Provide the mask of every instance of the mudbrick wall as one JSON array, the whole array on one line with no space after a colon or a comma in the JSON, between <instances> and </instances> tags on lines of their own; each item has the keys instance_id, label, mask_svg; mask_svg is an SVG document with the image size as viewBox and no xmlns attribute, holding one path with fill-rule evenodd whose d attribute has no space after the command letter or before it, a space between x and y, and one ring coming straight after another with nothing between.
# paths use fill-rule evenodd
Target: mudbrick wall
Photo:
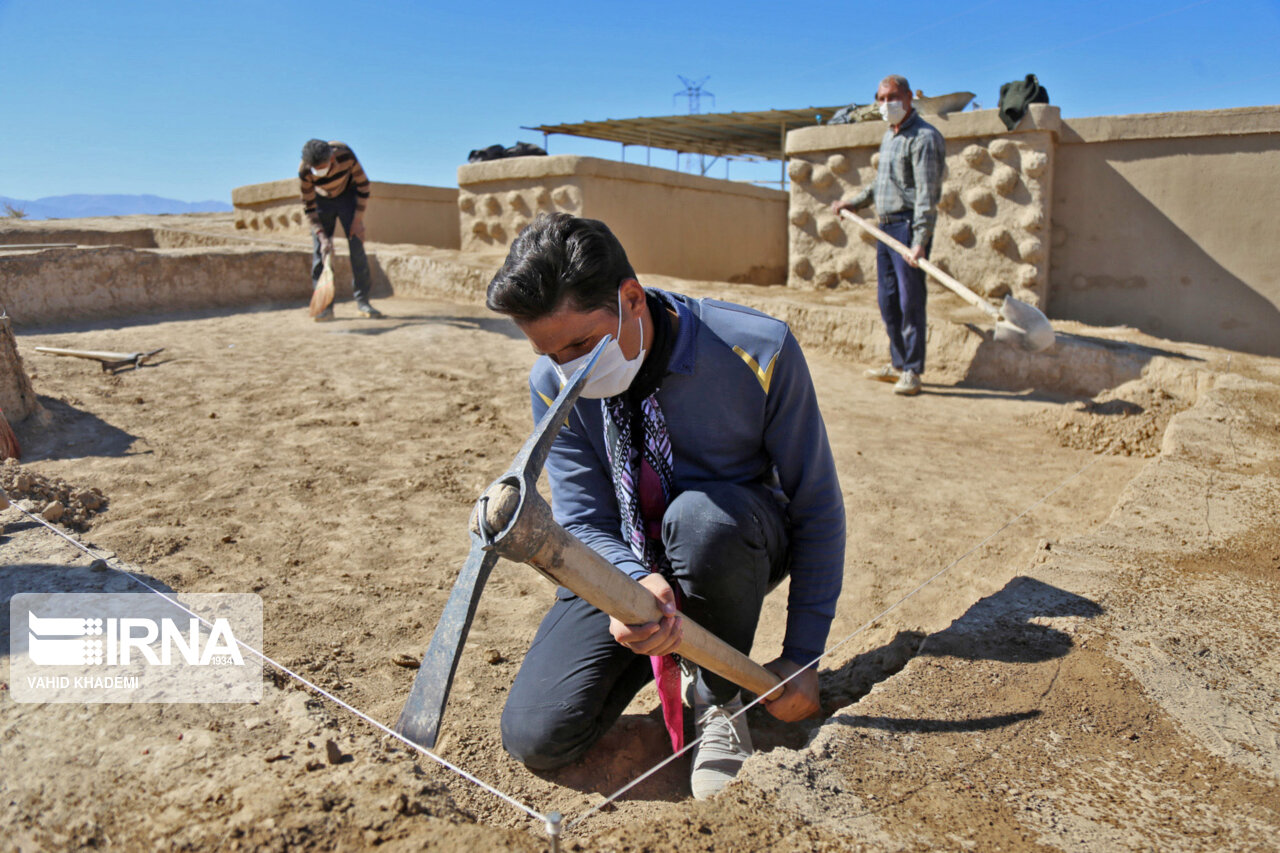
<instances>
[{"instance_id":1,"label":"mudbrick wall","mask_svg":"<svg viewBox=\"0 0 1280 853\"><path fill-rule=\"evenodd\" d=\"M973 290L995 299L1007 293L1043 308L1053 319L1072 319L1096 325L1128 325L1154 335L1268 355L1280 355L1280 241L1273 240L1275 187L1280 185L1280 106L1062 120L1056 106L1034 105L1016 128L1007 132L994 110L926 117L946 139L946 171L931 259ZM851 196L874 180L884 123L872 121L853 125L812 127L791 132L787 138L790 177L788 285L802 289L829 290L875 285L875 239L829 213L830 202Z\"/></svg>"},{"instance_id":2,"label":"mudbrick wall","mask_svg":"<svg viewBox=\"0 0 1280 853\"><path fill-rule=\"evenodd\" d=\"M370 198L365 216L366 240L385 243L403 243L451 248L458 248L457 189L372 181L370 185ZM232 192L236 228L251 233L309 234L310 226L303 213L297 178L236 187Z\"/></svg>"},{"instance_id":3,"label":"mudbrick wall","mask_svg":"<svg viewBox=\"0 0 1280 853\"><path fill-rule=\"evenodd\" d=\"M561 212L605 221L623 244L633 266L638 272L676 275L684 278L776 285L785 279L786 251L785 219L787 198L781 191L647 166L571 155L512 158L464 165L458 168L461 245L462 251L505 253L514 237L540 213Z\"/></svg>"}]
</instances>

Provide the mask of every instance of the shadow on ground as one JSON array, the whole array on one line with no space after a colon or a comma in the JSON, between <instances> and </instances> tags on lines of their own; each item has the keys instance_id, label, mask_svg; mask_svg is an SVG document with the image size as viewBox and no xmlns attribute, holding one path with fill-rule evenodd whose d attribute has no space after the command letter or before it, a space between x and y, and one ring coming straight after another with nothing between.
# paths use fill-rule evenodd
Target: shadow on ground
<instances>
[{"instance_id":1,"label":"shadow on ground","mask_svg":"<svg viewBox=\"0 0 1280 853\"><path fill-rule=\"evenodd\" d=\"M1074 617L1092 619L1104 613L1103 608L1094 601L1031 578L1017 577L996 593L977 602L946 629L925 638L917 632L900 632L892 643L856 659L828 678L843 691L836 696L861 698L877 683L900 671L913 656L925 655L941 658L952 657L967 660L991 660L1009 663L1036 663L1066 656L1075 644L1068 633L1038 622L1034 619ZM924 733L988 731L1040 716L1041 710L1032 709L961 720L920 717L874 717L843 713L831 719L844 725L893 731L908 731Z\"/></svg>"},{"instance_id":2,"label":"shadow on ground","mask_svg":"<svg viewBox=\"0 0 1280 853\"><path fill-rule=\"evenodd\" d=\"M898 673L917 655L1034 663L1065 656L1074 644L1069 634L1031 620L1067 617L1094 618L1104 612L1094 601L1027 577L1017 577L996 593L977 602L948 628L930 636L918 631L900 631L890 642L857 656L839 669L822 674L821 686L824 717L791 724L780 722L759 705L747 712L756 751L803 748L826 719L856 727L925 733L989 731L1040 716L1041 710L1021 710L968 719L953 720L924 717L881 717L837 713L867 694L874 686ZM671 747L657 707L647 715L624 715L581 760L568 768L538 774L566 788L608 795L670 756ZM623 799L675 802L688 797L689 755L676 759L628 792ZM686 737L693 739L692 714L685 709Z\"/></svg>"},{"instance_id":3,"label":"shadow on ground","mask_svg":"<svg viewBox=\"0 0 1280 853\"><path fill-rule=\"evenodd\" d=\"M139 579L154 590L168 594L177 594L176 590L161 581L146 574L135 572L138 580L126 573L112 569L98 559L89 564L88 558L75 555L82 564L66 563L27 562L10 563L0 566L0 646L7 655L15 647L11 637L11 601L15 595L26 593L48 594L65 593L99 594L118 593L140 594L155 597L154 593L138 582ZM7 544L14 534L38 535L36 522L7 523L0 534L0 545ZM159 606L166 606L166 602L157 598Z\"/></svg>"},{"instance_id":4,"label":"shadow on ground","mask_svg":"<svg viewBox=\"0 0 1280 853\"><path fill-rule=\"evenodd\" d=\"M23 449L23 463L45 460L74 459L88 457L116 457L148 454L150 450L136 451L133 447L139 437L114 426L96 416L55 398L40 395L37 400L46 413L28 418L15 428Z\"/></svg>"}]
</instances>

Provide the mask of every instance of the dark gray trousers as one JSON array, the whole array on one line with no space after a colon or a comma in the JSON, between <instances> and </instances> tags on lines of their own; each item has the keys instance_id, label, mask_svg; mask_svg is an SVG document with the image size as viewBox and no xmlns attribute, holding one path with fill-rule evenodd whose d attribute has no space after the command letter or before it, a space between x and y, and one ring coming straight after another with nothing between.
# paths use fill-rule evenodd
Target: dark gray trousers
<instances>
[{"instance_id":1,"label":"dark gray trousers","mask_svg":"<svg viewBox=\"0 0 1280 853\"><path fill-rule=\"evenodd\" d=\"M359 303L367 302L370 290L370 268L361 238L351 236L351 224L357 208L357 195L353 184L339 196L331 199L316 195L317 212L323 231L331 240L334 236L337 222L341 221L348 240L349 252L353 276L352 290L355 300ZM313 287L318 283L323 267L320 238L313 233L313 244L312 273Z\"/></svg>"},{"instance_id":2,"label":"dark gray trousers","mask_svg":"<svg viewBox=\"0 0 1280 853\"><path fill-rule=\"evenodd\" d=\"M609 632L608 616L561 587L555 602L544 618L510 690L501 721L502 742L509 753L534 769L553 769L578 759L617 719L638 691L653 678L649 659L618 644ZM764 596L786 576L788 539L783 511L771 493L763 487L728 484L708 484L678 495L663 517L662 537L673 568L673 580L685 595L684 613L744 654L750 652ZM717 704L730 700L740 688L713 673L699 672L697 687L701 700Z\"/></svg>"}]
</instances>

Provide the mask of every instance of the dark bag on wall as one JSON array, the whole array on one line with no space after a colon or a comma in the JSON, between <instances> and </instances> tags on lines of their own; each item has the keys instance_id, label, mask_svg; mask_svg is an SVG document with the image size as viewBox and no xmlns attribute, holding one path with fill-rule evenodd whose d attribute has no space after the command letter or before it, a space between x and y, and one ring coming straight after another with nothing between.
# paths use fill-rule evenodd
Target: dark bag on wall
<instances>
[{"instance_id":1,"label":"dark bag on wall","mask_svg":"<svg viewBox=\"0 0 1280 853\"><path fill-rule=\"evenodd\" d=\"M546 156L547 152L542 147L526 142L517 142L516 145L506 149L505 154L506 157L532 156Z\"/></svg>"},{"instance_id":2,"label":"dark bag on wall","mask_svg":"<svg viewBox=\"0 0 1280 853\"><path fill-rule=\"evenodd\" d=\"M481 162L504 158L506 155L506 150L501 144L494 144L483 149L473 150L469 153L468 160L469 163Z\"/></svg>"},{"instance_id":3,"label":"dark bag on wall","mask_svg":"<svg viewBox=\"0 0 1280 853\"><path fill-rule=\"evenodd\" d=\"M1001 86L999 100L999 115L1008 130L1012 130L1024 116L1030 103L1049 103L1049 96L1034 74L1028 74L1024 80L1010 82Z\"/></svg>"},{"instance_id":4,"label":"dark bag on wall","mask_svg":"<svg viewBox=\"0 0 1280 853\"><path fill-rule=\"evenodd\" d=\"M539 146L525 142L518 142L513 147L505 148L498 143L479 150L472 150L468 157L468 162L472 163L523 156L546 156L547 152Z\"/></svg>"}]
</instances>

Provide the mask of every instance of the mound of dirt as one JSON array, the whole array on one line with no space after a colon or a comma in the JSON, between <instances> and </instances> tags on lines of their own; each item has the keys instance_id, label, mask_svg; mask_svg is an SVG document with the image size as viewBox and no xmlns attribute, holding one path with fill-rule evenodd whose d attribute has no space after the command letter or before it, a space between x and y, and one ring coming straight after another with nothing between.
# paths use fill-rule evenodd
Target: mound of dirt
<instances>
[{"instance_id":1,"label":"mound of dirt","mask_svg":"<svg viewBox=\"0 0 1280 853\"><path fill-rule=\"evenodd\" d=\"M1081 401L1069 406L1054 406L1033 414L1022 416L1019 420L1024 423L1041 426L1051 433L1062 447L1092 451L1101 454L1131 456L1150 458L1159 455L1162 437L1170 419L1189 405L1161 388L1153 387L1139 380L1105 392L1094 399Z\"/></svg>"},{"instance_id":2,"label":"mound of dirt","mask_svg":"<svg viewBox=\"0 0 1280 853\"><path fill-rule=\"evenodd\" d=\"M60 478L48 476L23 467L16 459L9 458L0 467L0 486L11 500L30 512L38 514L47 520L81 532L88 529L92 517L106 509L108 501L100 489L79 487Z\"/></svg>"}]
</instances>

